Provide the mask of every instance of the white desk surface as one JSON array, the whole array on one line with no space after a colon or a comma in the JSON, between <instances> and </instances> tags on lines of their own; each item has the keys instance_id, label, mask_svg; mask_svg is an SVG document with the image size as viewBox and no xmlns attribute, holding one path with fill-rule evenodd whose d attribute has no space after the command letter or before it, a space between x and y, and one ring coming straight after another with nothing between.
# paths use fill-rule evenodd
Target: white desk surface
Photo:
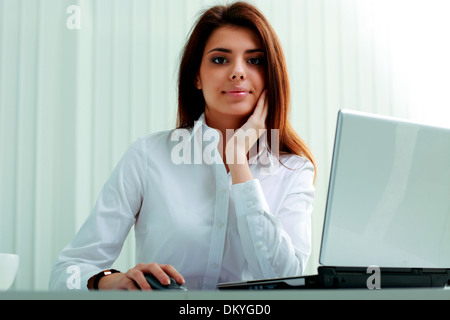
<instances>
[{"instance_id":1,"label":"white desk surface","mask_svg":"<svg viewBox=\"0 0 450 320\"><path fill-rule=\"evenodd\" d=\"M312 289L300 290L275 290L253 291L194 291L180 292L166 291L144 292L107 291L85 292L54 292L12 291L0 292L0 300L230 300L334 300L405 300L450 300L450 288L440 289L424 288L426 289L417 288L411 289L381 289L377 290L361 289L326 289L316 290Z\"/></svg>"}]
</instances>

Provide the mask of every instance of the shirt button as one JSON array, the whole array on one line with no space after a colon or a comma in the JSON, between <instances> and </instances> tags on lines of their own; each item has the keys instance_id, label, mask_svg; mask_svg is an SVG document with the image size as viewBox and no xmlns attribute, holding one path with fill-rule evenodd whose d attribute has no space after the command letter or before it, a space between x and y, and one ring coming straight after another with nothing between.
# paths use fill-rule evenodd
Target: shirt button
<instances>
[{"instance_id":1,"label":"shirt button","mask_svg":"<svg viewBox=\"0 0 450 320\"><path fill-rule=\"evenodd\" d=\"M244 192L248 194L249 193L251 192L251 188L248 187L244 189Z\"/></svg>"},{"instance_id":2,"label":"shirt button","mask_svg":"<svg viewBox=\"0 0 450 320\"><path fill-rule=\"evenodd\" d=\"M214 263L213 266L214 269L217 269L218 265L217 263Z\"/></svg>"},{"instance_id":3,"label":"shirt button","mask_svg":"<svg viewBox=\"0 0 450 320\"><path fill-rule=\"evenodd\" d=\"M221 228L225 225L221 222L219 222L218 225L219 228Z\"/></svg>"},{"instance_id":4,"label":"shirt button","mask_svg":"<svg viewBox=\"0 0 450 320\"><path fill-rule=\"evenodd\" d=\"M258 242L257 241L256 246L258 249L262 248L263 244L262 242Z\"/></svg>"},{"instance_id":5,"label":"shirt button","mask_svg":"<svg viewBox=\"0 0 450 320\"><path fill-rule=\"evenodd\" d=\"M247 207L252 207L254 204L254 202L252 201L248 201L247 203Z\"/></svg>"}]
</instances>

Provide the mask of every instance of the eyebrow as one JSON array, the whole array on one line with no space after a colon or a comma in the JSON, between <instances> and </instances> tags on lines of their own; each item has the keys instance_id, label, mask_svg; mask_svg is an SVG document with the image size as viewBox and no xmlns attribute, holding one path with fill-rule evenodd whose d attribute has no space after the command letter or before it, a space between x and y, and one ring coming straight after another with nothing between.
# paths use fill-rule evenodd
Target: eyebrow
<instances>
[{"instance_id":1,"label":"eyebrow","mask_svg":"<svg viewBox=\"0 0 450 320\"><path fill-rule=\"evenodd\" d=\"M227 53L232 53L232 50L224 48L223 48L217 47L219 48L215 48L209 51L208 54L215 51ZM264 50L257 48L255 49L250 49L245 51L246 54L251 53L260 52L264 53Z\"/></svg>"}]
</instances>

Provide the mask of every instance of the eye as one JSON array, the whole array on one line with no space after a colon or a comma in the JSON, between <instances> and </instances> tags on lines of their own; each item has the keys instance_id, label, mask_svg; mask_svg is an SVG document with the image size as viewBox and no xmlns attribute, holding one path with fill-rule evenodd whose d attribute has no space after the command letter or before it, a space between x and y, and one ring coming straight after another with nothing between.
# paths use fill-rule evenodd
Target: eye
<instances>
[{"instance_id":1,"label":"eye","mask_svg":"<svg viewBox=\"0 0 450 320\"><path fill-rule=\"evenodd\" d=\"M263 65L265 63L265 59L261 57L253 57L248 60L248 63L252 65Z\"/></svg>"},{"instance_id":2,"label":"eye","mask_svg":"<svg viewBox=\"0 0 450 320\"><path fill-rule=\"evenodd\" d=\"M224 64L228 62L228 60L224 57L215 57L210 60L215 64Z\"/></svg>"}]
</instances>

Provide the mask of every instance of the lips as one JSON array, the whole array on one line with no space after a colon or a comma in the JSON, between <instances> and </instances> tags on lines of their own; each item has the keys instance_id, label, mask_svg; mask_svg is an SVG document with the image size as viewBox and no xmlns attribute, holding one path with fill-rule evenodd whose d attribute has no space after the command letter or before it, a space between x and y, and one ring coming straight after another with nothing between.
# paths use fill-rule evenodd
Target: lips
<instances>
[{"instance_id":1,"label":"lips","mask_svg":"<svg viewBox=\"0 0 450 320\"><path fill-rule=\"evenodd\" d=\"M252 93L250 90L247 90L239 88L234 88L230 90L226 90L222 92L224 94L231 97L245 97Z\"/></svg>"}]
</instances>

